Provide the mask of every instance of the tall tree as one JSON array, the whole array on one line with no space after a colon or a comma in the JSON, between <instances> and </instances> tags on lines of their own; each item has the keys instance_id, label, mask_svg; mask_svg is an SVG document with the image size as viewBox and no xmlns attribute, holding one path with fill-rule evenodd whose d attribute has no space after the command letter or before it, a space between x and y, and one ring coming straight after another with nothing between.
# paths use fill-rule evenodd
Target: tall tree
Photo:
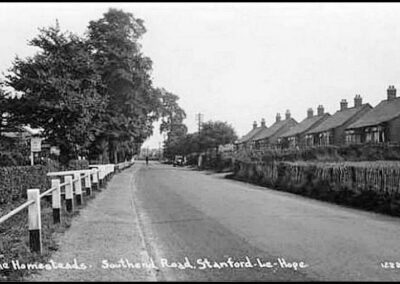
<instances>
[{"instance_id":1,"label":"tall tree","mask_svg":"<svg viewBox=\"0 0 400 284\"><path fill-rule=\"evenodd\" d=\"M187 133L187 128L183 121L186 117L185 111L179 106L178 102L179 98L178 96L166 91L165 89L160 89L162 105L160 114L162 118L160 126L160 133L167 133L167 139L164 146L164 155L168 158L172 158L178 154L182 154L182 148L185 137Z\"/></svg>"},{"instance_id":2,"label":"tall tree","mask_svg":"<svg viewBox=\"0 0 400 284\"><path fill-rule=\"evenodd\" d=\"M40 50L34 56L24 59L16 58L10 71L6 78L5 84L22 94L21 98L15 97L9 100L10 122L30 125L34 127L40 127L44 129L44 134L50 143L60 146L62 157L66 159L76 158L78 154L84 153L96 134L95 122L100 119L101 115L105 108L107 96L99 96L103 88L100 77L96 72L90 49L83 39L71 33L62 33L58 24L53 27L40 29L40 34L28 43Z\"/></svg>"},{"instance_id":3,"label":"tall tree","mask_svg":"<svg viewBox=\"0 0 400 284\"><path fill-rule=\"evenodd\" d=\"M182 154L186 155L192 153L196 153L206 151L212 148L218 150L219 145L223 145L233 143L237 138L236 133L232 126L225 122L217 121L210 121L202 124L202 131L199 133L179 133L179 135L170 136L173 137L168 140L167 149L166 148L168 155L166 156L172 159L173 155Z\"/></svg>"},{"instance_id":4,"label":"tall tree","mask_svg":"<svg viewBox=\"0 0 400 284\"><path fill-rule=\"evenodd\" d=\"M106 112L103 117L102 130L97 136L97 145L101 146L104 152L108 151L114 162L118 159L118 153L123 152L121 156L132 155L132 152L126 153L134 143L141 143L152 134L152 122L159 118L160 97L158 92L153 89L150 74L152 67L152 61L141 53L141 46L138 41L146 31L142 20L135 18L132 14L115 9L110 9L100 20L90 21L88 31L89 43L92 48L97 70L106 88L103 95L109 98Z\"/></svg>"},{"instance_id":5,"label":"tall tree","mask_svg":"<svg viewBox=\"0 0 400 284\"><path fill-rule=\"evenodd\" d=\"M217 121L208 121L210 122L203 123L201 132L199 136L199 140L200 146L203 151L209 148L216 148L218 151L218 146L227 144L232 143L237 139L237 135L235 131L232 126L225 122Z\"/></svg>"}]
</instances>

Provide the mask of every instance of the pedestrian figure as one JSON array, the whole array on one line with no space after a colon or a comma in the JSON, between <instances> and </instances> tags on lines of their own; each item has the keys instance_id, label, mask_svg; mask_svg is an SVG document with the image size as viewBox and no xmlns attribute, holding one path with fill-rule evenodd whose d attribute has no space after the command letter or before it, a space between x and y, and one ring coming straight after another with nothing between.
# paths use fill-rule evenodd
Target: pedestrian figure
<instances>
[{"instance_id":1,"label":"pedestrian figure","mask_svg":"<svg viewBox=\"0 0 400 284\"><path fill-rule=\"evenodd\" d=\"M149 159L147 155L146 158L146 165L148 166Z\"/></svg>"}]
</instances>

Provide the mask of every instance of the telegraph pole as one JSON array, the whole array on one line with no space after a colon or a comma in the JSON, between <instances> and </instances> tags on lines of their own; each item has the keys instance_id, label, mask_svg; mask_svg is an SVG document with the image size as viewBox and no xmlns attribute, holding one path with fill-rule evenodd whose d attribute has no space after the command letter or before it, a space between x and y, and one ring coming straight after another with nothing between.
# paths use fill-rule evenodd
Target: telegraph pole
<instances>
[{"instance_id":1,"label":"telegraph pole","mask_svg":"<svg viewBox=\"0 0 400 284\"><path fill-rule=\"evenodd\" d=\"M198 134L200 135L203 119L204 117L202 113L198 113L197 115L196 113L196 120L198 124ZM201 153L199 153L198 158L198 167L201 168L202 166L202 160L203 158Z\"/></svg>"},{"instance_id":2,"label":"telegraph pole","mask_svg":"<svg viewBox=\"0 0 400 284\"><path fill-rule=\"evenodd\" d=\"M198 124L198 133L200 133L202 124L203 122L204 115L202 113L198 113L197 115L196 113L196 120Z\"/></svg>"}]
</instances>

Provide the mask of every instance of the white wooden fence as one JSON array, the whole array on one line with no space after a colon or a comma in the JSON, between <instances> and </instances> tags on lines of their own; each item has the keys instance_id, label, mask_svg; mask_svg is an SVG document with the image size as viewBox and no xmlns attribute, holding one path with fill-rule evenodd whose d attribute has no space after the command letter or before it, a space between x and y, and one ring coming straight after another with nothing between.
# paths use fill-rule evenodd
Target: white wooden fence
<instances>
[{"instance_id":1,"label":"white wooden fence","mask_svg":"<svg viewBox=\"0 0 400 284\"><path fill-rule=\"evenodd\" d=\"M52 201L53 217L53 223L61 223L62 194L65 196L65 205L67 212L74 212L74 204L82 205L84 200L83 196L82 183L84 186L86 196L91 196L93 191L105 186L114 174L132 165L133 161L127 161L119 164L108 164L90 165L88 170L78 170L54 172L50 172L46 175L51 178L51 188L41 193L39 189L28 189L27 194L28 200L24 203L7 214L0 218L0 224L4 222L28 207L29 246L32 252L42 253L41 228L41 210L40 199L44 197L50 197ZM60 177L65 178L62 184Z\"/></svg>"}]
</instances>

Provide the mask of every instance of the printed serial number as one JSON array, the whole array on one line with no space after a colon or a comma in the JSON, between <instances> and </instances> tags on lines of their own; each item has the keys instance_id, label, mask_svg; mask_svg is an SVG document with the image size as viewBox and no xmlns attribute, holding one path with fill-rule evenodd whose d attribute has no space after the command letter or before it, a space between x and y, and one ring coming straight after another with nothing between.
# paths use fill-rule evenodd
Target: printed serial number
<instances>
[{"instance_id":1,"label":"printed serial number","mask_svg":"<svg viewBox=\"0 0 400 284\"><path fill-rule=\"evenodd\" d=\"M381 267L385 269L400 269L400 262L386 261L381 263Z\"/></svg>"}]
</instances>

